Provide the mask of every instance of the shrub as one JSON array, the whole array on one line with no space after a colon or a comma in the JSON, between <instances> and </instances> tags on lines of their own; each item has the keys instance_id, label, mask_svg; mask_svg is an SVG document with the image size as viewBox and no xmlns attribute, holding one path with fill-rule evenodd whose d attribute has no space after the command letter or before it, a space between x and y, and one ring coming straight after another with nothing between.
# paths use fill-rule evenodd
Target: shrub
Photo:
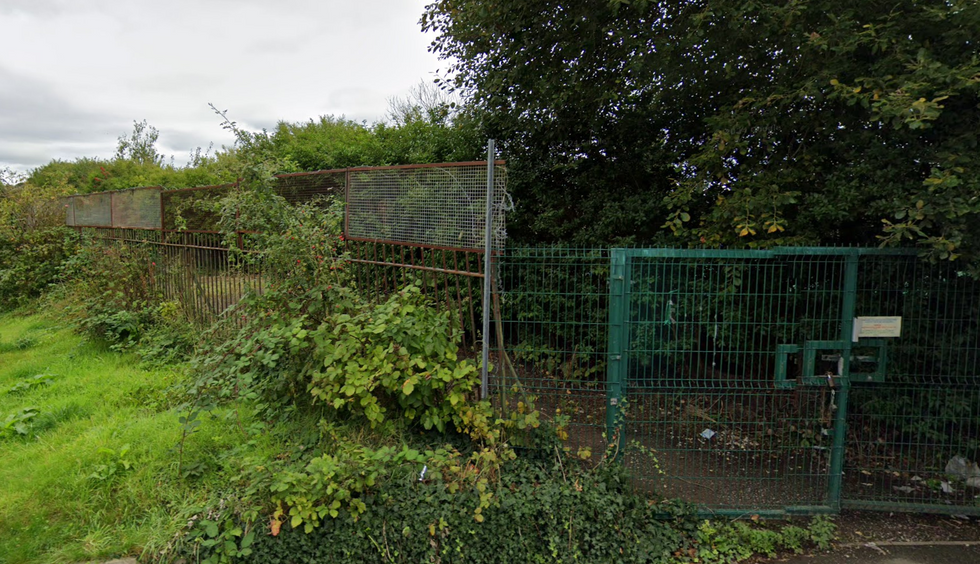
<instances>
[{"instance_id":1,"label":"shrub","mask_svg":"<svg viewBox=\"0 0 980 564\"><path fill-rule=\"evenodd\" d=\"M78 235L68 229L63 227L21 232L10 230L0 230L0 310L11 309L25 304L37 298L58 280L59 270L63 264L75 251L78 245Z\"/></svg>"}]
</instances>

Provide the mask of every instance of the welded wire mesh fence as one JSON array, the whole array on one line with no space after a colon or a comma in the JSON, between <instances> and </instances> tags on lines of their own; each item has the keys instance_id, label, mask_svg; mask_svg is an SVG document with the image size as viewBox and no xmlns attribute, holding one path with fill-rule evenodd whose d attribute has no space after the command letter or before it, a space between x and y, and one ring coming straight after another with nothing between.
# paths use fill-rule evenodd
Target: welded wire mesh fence
<instances>
[{"instance_id":1,"label":"welded wire mesh fence","mask_svg":"<svg viewBox=\"0 0 980 564\"><path fill-rule=\"evenodd\" d=\"M844 495L845 505L864 508L905 509L980 514L980 470L975 465L980 457L980 283L959 271L954 264L930 264L911 257L869 257L861 265L857 295L857 316L882 315L902 317L902 337L897 339L861 339L861 347L855 349L857 358L881 358L881 363L867 363L859 377L852 376L853 388L848 417L848 439L845 461Z\"/></svg>"},{"instance_id":2,"label":"welded wire mesh fence","mask_svg":"<svg viewBox=\"0 0 980 564\"><path fill-rule=\"evenodd\" d=\"M221 214L221 200L227 196L231 190L236 189L234 184L221 185L163 191L161 195L162 213L162 226L164 230L208 232L215 232L219 230Z\"/></svg>"},{"instance_id":3,"label":"welded wire mesh fence","mask_svg":"<svg viewBox=\"0 0 980 564\"><path fill-rule=\"evenodd\" d=\"M67 199L66 212L66 224L70 226L112 227L112 220L111 193L99 193L80 196L73 196Z\"/></svg>"},{"instance_id":4,"label":"welded wire mesh fence","mask_svg":"<svg viewBox=\"0 0 980 564\"><path fill-rule=\"evenodd\" d=\"M462 163L451 166L443 165L362 169L349 169L346 236L350 239L422 245L431 247L482 251L486 237L487 167L485 163ZM496 167L494 181L493 248L502 250L505 239L504 214L509 205L505 189L506 175L503 167Z\"/></svg>"},{"instance_id":5,"label":"welded wire mesh fence","mask_svg":"<svg viewBox=\"0 0 980 564\"><path fill-rule=\"evenodd\" d=\"M347 175L347 170L332 170L328 171L309 172L279 175L275 178L274 191L292 204L299 204L320 198L343 197L346 191Z\"/></svg>"},{"instance_id":6,"label":"welded wire mesh fence","mask_svg":"<svg viewBox=\"0 0 980 564\"><path fill-rule=\"evenodd\" d=\"M535 248L503 249L503 211L508 203L500 170L494 196L492 302L481 303L487 170L484 163L453 166L352 169L285 176L276 190L295 203L326 197L346 198L346 255L357 290L380 298L412 281L437 303L455 312L467 347L477 348L484 305L492 312L491 337L496 346L491 388L493 402L503 411L540 411L547 433L584 458L617 457L631 468L638 488L699 504L705 511L771 513L832 512L846 506L980 514L980 283L947 264L934 264L901 250L799 248L759 251ZM102 239L148 248L150 276L166 299L177 302L201 326L214 322L248 291L260 291L266 283L257 260L245 260L231 248L249 250L249 233L218 234L218 202L234 185L204 190L137 190L72 198L66 220ZM535 437L514 437L532 447ZM161 228L139 228L159 219Z\"/></svg>"},{"instance_id":7,"label":"welded wire mesh fence","mask_svg":"<svg viewBox=\"0 0 980 564\"><path fill-rule=\"evenodd\" d=\"M579 249L543 247L510 249L497 261L499 281L494 293L493 341L497 344L495 368L490 381L491 394L497 406L506 411L538 410L557 436L575 453L588 454L598 459L605 451L606 415L606 384L608 359L609 265L609 249Z\"/></svg>"},{"instance_id":8,"label":"welded wire mesh fence","mask_svg":"<svg viewBox=\"0 0 980 564\"><path fill-rule=\"evenodd\" d=\"M556 248L515 250L500 259L499 326L500 354L492 383L498 404L507 409L538 408L570 449L615 447L630 466L639 488L697 503L706 511L771 513L835 511L844 506L974 513L980 504L980 470L974 465L980 455L980 286L950 265L930 264L909 253L858 249L784 249L773 251L681 251L666 249L581 250Z\"/></svg>"},{"instance_id":9,"label":"welded wire mesh fence","mask_svg":"<svg viewBox=\"0 0 980 564\"><path fill-rule=\"evenodd\" d=\"M344 228L347 255L359 289L379 298L412 281L435 301L454 312L467 345L477 343L478 319L482 312L480 293L483 277L482 253L485 236L488 164L477 162L334 170L278 175L270 188L289 204L346 200ZM151 247L162 253L152 264L166 299L179 300L191 319L203 325L212 322L247 291L264 285L257 260L242 261L230 249L247 249L248 232L220 233L222 216L229 217L229 193L240 188L235 184L172 190L145 188L68 197L65 223L94 233L99 239ZM492 230L496 248L503 246L504 212L509 205L503 161L497 161L495 165Z\"/></svg>"}]
</instances>

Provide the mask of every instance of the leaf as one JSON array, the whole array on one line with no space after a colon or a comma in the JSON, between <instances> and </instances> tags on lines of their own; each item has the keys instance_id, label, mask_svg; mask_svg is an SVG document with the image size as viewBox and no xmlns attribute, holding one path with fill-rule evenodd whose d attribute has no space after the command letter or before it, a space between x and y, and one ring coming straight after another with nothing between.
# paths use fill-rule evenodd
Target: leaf
<instances>
[{"instance_id":1,"label":"leaf","mask_svg":"<svg viewBox=\"0 0 980 564\"><path fill-rule=\"evenodd\" d=\"M405 396L411 395L414 390L414 381L413 383L414 378L405 381L402 388Z\"/></svg>"}]
</instances>

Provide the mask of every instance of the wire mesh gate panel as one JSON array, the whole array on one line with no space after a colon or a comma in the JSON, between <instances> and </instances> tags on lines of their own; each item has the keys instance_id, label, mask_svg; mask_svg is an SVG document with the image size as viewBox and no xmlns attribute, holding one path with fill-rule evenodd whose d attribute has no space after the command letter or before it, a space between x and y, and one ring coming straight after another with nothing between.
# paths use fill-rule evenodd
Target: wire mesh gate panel
<instances>
[{"instance_id":1,"label":"wire mesh gate panel","mask_svg":"<svg viewBox=\"0 0 980 564\"><path fill-rule=\"evenodd\" d=\"M772 514L834 512L843 506L977 514L980 478L980 284L949 265L930 264L903 250L801 248L748 251L645 249L580 250L536 249L511 251L501 262L499 339L502 351L492 383L498 404L513 410L523 403L539 409L573 451L586 445L596 451L615 441L640 488L696 503L707 512Z\"/></svg>"},{"instance_id":2,"label":"wire mesh gate panel","mask_svg":"<svg viewBox=\"0 0 980 564\"><path fill-rule=\"evenodd\" d=\"M719 512L797 512L834 511L839 505L844 411L847 369L838 360L849 358L854 293L846 291L856 275L857 256L797 254L762 251L615 250L612 257L615 273L612 299L622 304L611 311L611 350L610 383L623 391L612 390L610 401L624 403L626 460L645 489L690 501Z\"/></svg>"}]
</instances>

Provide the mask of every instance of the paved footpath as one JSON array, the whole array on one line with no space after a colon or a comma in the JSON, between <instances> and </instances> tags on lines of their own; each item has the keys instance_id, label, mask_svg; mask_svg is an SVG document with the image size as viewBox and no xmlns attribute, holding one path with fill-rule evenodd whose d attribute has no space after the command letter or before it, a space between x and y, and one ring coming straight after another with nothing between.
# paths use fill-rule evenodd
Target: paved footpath
<instances>
[{"instance_id":1,"label":"paved footpath","mask_svg":"<svg viewBox=\"0 0 980 564\"><path fill-rule=\"evenodd\" d=\"M784 560L774 560L783 564L980 564L980 544L967 546L963 545L915 546L846 547L827 553L792 557Z\"/></svg>"}]
</instances>

